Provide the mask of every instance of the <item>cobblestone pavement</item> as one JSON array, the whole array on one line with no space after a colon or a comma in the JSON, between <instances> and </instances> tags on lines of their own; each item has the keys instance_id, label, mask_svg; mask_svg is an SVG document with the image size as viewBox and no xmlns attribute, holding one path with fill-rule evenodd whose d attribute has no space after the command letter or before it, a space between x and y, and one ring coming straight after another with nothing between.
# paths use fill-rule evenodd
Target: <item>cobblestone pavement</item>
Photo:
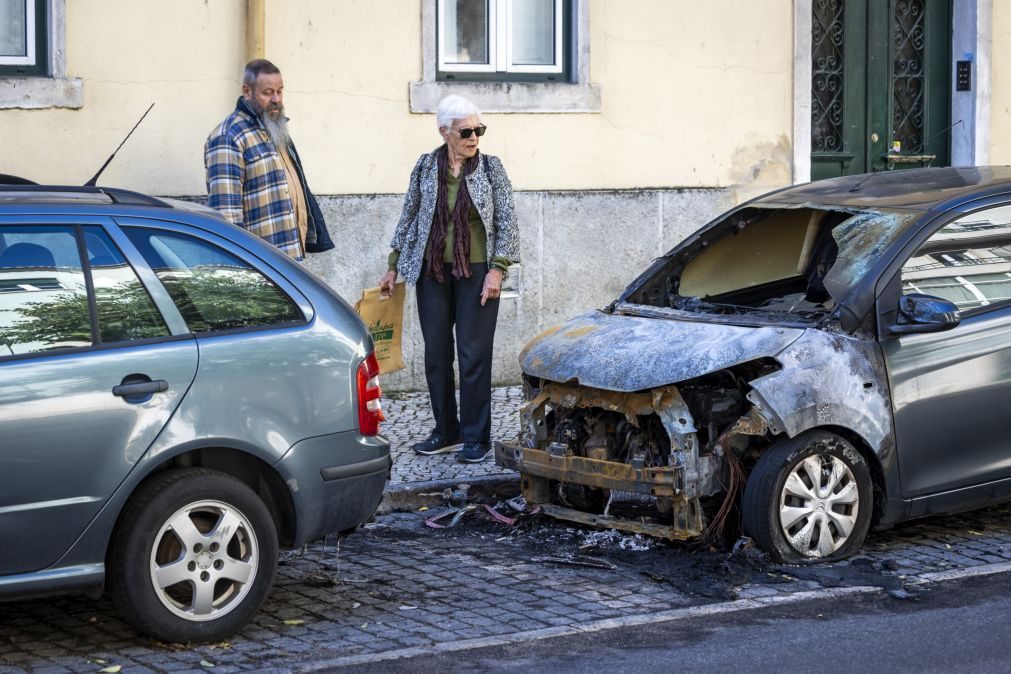
<instances>
[{"instance_id":1,"label":"cobblestone pavement","mask_svg":"<svg viewBox=\"0 0 1011 674\"><path fill-rule=\"evenodd\" d=\"M481 464L466 464L458 462L454 453L431 456L418 456L409 449L412 444L425 439L434 428L434 424L427 392L391 393L382 399L383 410L388 421L383 423L382 432L391 440L391 449L394 461L390 484L395 488L404 484L437 480L466 480L476 477L496 475L511 476L514 472L497 467L492 456ZM513 440L517 435L519 423L518 410L522 403L522 389L518 386L492 389L492 440Z\"/></svg>"},{"instance_id":2,"label":"cobblestone pavement","mask_svg":"<svg viewBox=\"0 0 1011 674\"><path fill-rule=\"evenodd\" d=\"M935 572L1011 562L1011 505L957 516L931 519L871 534L860 557L844 563L811 567L769 567L753 556L691 549L642 537L573 527L541 516L522 518L514 528L493 521L480 509L469 512L457 527L441 530L424 527L424 519L441 511L388 515L338 543L333 537L284 556L272 594L254 622L228 642L196 646L157 643L122 623L108 600L68 597L0 604L0 672L181 672L296 671L313 663L351 656L647 614L741 598L774 598L827 587L878 586L898 597L917 592L916 578ZM394 464L390 485L393 489L441 481L510 476L490 460L478 465L458 464L453 454L419 458L409 448L433 428L427 392L391 394L382 400L389 420L383 430L391 440ZM493 390L493 440L515 438L522 395L519 386Z\"/></svg>"},{"instance_id":3,"label":"cobblestone pavement","mask_svg":"<svg viewBox=\"0 0 1011 674\"><path fill-rule=\"evenodd\" d=\"M179 672L292 671L336 658L577 624L600 619L629 617L741 598L767 601L795 593L827 587L877 586L899 598L927 590L914 583L919 575L1011 561L1011 505L957 516L926 520L871 534L864 553L849 562L817 567L771 567L745 551L735 555L668 544L637 536L575 528L539 516L525 517L513 528L491 520L481 509L469 512L454 529L432 530L422 523L433 512L386 515L338 544L333 538L284 557L272 595L254 622L228 642L197 646L161 644L137 634L117 617L109 601L70 597L0 604L0 672Z\"/></svg>"}]
</instances>

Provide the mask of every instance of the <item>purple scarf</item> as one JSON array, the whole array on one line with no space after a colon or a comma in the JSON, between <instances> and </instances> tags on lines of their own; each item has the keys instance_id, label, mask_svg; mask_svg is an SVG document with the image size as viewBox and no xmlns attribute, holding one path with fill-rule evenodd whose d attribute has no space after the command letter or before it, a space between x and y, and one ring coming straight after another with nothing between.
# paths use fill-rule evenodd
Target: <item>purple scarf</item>
<instances>
[{"instance_id":1,"label":"purple scarf","mask_svg":"<svg viewBox=\"0 0 1011 674\"><path fill-rule=\"evenodd\" d=\"M451 217L454 229L452 277L456 279L470 277L471 273L469 260L470 250L469 216L472 204L467 184L466 177L476 169L479 159L479 153L464 162L459 178L460 184L452 214L448 210L448 192L447 181L449 173L448 147L444 144L437 153L438 175L437 199L430 234L426 258L429 278L433 278L440 283L444 281L443 260L447 225Z\"/></svg>"}]
</instances>

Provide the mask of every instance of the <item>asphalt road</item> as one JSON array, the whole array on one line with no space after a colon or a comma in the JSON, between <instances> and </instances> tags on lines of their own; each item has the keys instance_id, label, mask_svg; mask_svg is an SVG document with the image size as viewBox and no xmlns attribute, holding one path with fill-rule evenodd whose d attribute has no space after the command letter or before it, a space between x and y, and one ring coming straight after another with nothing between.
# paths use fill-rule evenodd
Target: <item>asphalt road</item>
<instances>
[{"instance_id":1,"label":"asphalt road","mask_svg":"<svg viewBox=\"0 0 1011 674\"><path fill-rule=\"evenodd\" d=\"M752 548L699 547L576 527L539 515L524 515L512 526L494 518L482 507L467 509L455 528L433 529L423 523L446 509L388 515L340 542L333 538L284 554L271 596L249 625L227 641L207 644L165 644L138 634L122 621L107 598L96 600L74 596L0 603L0 674L29 671L56 674L100 671L229 674L242 671L301 672L360 665L363 671L431 671L444 665L453 671L628 671L632 670L697 671L861 671L887 663L889 671L905 671L904 654L924 656L916 670L1007 671L995 646L1007 641L1004 624L1011 573L1011 504L951 517L933 518L872 534L858 556L843 562L799 568L771 564ZM950 578L991 573L949 596ZM867 597L841 601L846 593ZM963 600L973 609L962 615ZM962 667L962 656L976 658Z\"/></svg>"},{"instance_id":2,"label":"asphalt road","mask_svg":"<svg viewBox=\"0 0 1011 674\"><path fill-rule=\"evenodd\" d=\"M602 631L596 633L368 664L339 671L376 673L452 671L507 673L517 672L586 673L651 672L761 672L816 671L821 674L882 671L892 673L958 672L962 674L1008 672L1011 666L1007 645L1011 639L1011 573L932 585L903 600L882 592L808 602L782 607Z\"/></svg>"}]
</instances>

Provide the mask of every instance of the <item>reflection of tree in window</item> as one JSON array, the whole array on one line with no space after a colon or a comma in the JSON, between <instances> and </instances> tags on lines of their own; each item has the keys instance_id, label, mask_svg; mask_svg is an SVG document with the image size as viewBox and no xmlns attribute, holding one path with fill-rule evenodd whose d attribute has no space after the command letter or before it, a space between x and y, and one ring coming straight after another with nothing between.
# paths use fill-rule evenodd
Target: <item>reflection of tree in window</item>
<instances>
[{"instance_id":1,"label":"reflection of tree in window","mask_svg":"<svg viewBox=\"0 0 1011 674\"><path fill-rule=\"evenodd\" d=\"M51 349L87 346L92 345L90 311L86 294L79 292L64 292L36 301L28 301L10 310L18 317L8 325L0 326L0 343L7 344L13 352L22 353ZM100 327L100 342L107 343L138 340L169 335L164 322L154 308L146 291L137 280L96 288L96 298Z\"/></svg>"},{"instance_id":2,"label":"reflection of tree in window","mask_svg":"<svg viewBox=\"0 0 1011 674\"><path fill-rule=\"evenodd\" d=\"M302 320L302 314L287 297L267 279L254 271L237 267L196 267L187 271L156 269L156 273L177 306L191 331L198 333L286 323Z\"/></svg>"},{"instance_id":3,"label":"reflection of tree in window","mask_svg":"<svg viewBox=\"0 0 1011 674\"><path fill-rule=\"evenodd\" d=\"M95 290L99 321L101 342L106 343L137 340L165 336L169 335L166 325L140 282L135 278L105 287L96 285Z\"/></svg>"},{"instance_id":4,"label":"reflection of tree in window","mask_svg":"<svg viewBox=\"0 0 1011 674\"><path fill-rule=\"evenodd\" d=\"M42 300L26 302L11 309L10 313L16 315L10 323L0 325L0 344L4 344L11 353L20 354L52 349L88 346L92 344L89 308L86 293L62 292Z\"/></svg>"},{"instance_id":5,"label":"reflection of tree in window","mask_svg":"<svg viewBox=\"0 0 1011 674\"><path fill-rule=\"evenodd\" d=\"M290 323L304 320L301 312L286 294L271 281L239 258L212 244L186 235L129 228L124 229L127 234L153 269L179 310L190 331L197 333Z\"/></svg>"}]
</instances>

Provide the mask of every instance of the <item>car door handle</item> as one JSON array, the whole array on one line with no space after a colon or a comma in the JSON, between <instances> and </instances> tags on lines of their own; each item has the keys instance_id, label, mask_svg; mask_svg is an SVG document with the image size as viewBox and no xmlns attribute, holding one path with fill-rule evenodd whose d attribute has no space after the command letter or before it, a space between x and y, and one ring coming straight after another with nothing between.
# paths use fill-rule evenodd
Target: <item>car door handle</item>
<instances>
[{"instance_id":1,"label":"car door handle","mask_svg":"<svg viewBox=\"0 0 1011 674\"><path fill-rule=\"evenodd\" d=\"M128 397L158 393L168 390L169 386L167 381L163 380L153 380L153 381L119 384L112 389L112 393L117 396L124 397Z\"/></svg>"}]
</instances>

